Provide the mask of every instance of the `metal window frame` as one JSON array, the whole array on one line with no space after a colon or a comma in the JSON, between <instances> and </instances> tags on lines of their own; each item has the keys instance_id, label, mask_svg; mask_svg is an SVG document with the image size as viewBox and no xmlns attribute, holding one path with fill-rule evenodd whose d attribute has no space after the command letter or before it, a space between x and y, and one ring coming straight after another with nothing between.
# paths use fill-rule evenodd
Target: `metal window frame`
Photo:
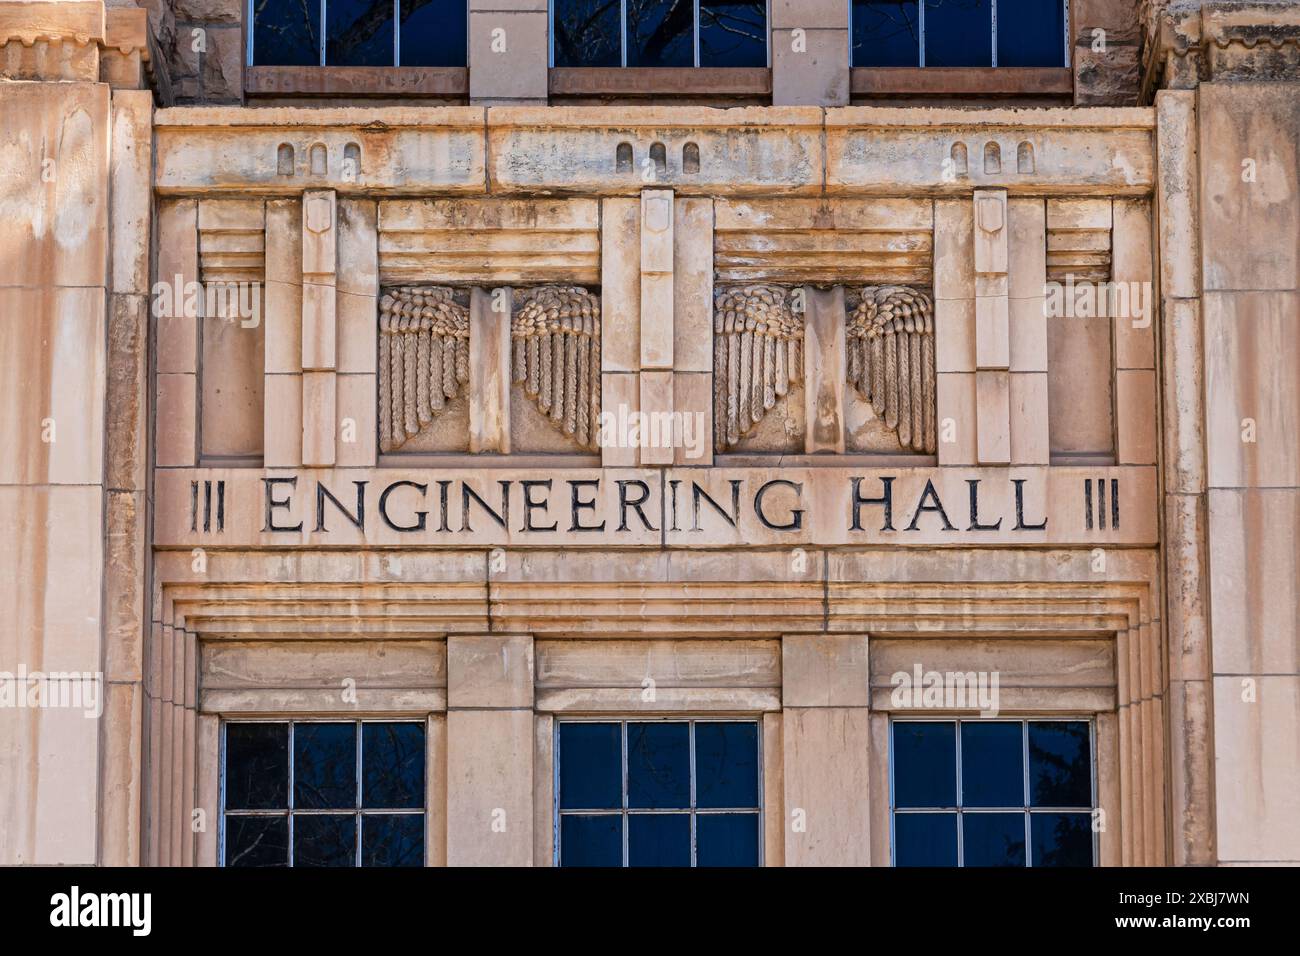
<instances>
[{"instance_id":1,"label":"metal window frame","mask_svg":"<svg viewBox=\"0 0 1300 956\"><path fill-rule=\"evenodd\" d=\"M756 816L758 867L765 866L764 834L765 830L763 725L762 718L731 715L705 716L646 715L638 716L590 716L556 718L552 738L552 770L553 816L552 865L560 868L562 855L561 820L563 816L602 816L617 817L621 820L622 854L620 868L629 868L629 816L690 815L690 868L697 868L697 817L711 815ZM670 808L666 809L632 808L628 807L628 753L627 728L630 723L679 723L688 725L689 771L689 808ZM716 808L698 808L695 727L697 723L726 723L749 724L755 727L758 807ZM560 783L562 755L559 732L564 724L618 724L620 741L620 807L612 809L562 809L560 801Z\"/></svg>"},{"instance_id":2,"label":"metal window frame","mask_svg":"<svg viewBox=\"0 0 1300 956\"><path fill-rule=\"evenodd\" d=\"M899 814L947 814L956 818L957 868L965 868L963 815L1021 813L1024 819L1025 841L1025 868L1033 868L1032 819L1034 814L1057 813L1086 813L1092 816L1098 807L1098 780L1096 728L1095 715L1000 715L996 718L953 716L891 715L889 719L888 750L890 866L897 867L895 822ZM1021 728L1023 807L991 807L967 808L962 806L962 742L960 726L964 723L978 724L987 722L1019 723ZM1062 807L1032 806L1029 785L1028 731L1029 723L1086 723L1089 731L1090 807ZM895 726L902 723L945 723L954 725L956 781L955 804L950 807L918 807L898 808L895 797L896 767L894 756ZM1094 828L1091 833L1093 868L1099 865L1099 835Z\"/></svg>"},{"instance_id":3,"label":"metal window frame","mask_svg":"<svg viewBox=\"0 0 1300 956\"><path fill-rule=\"evenodd\" d=\"M620 67L626 69L628 52L627 0L619 0L620 34ZM764 0L764 18L763 41L765 49L765 68L771 68L772 53L771 0ZM693 68L700 68L700 26L701 22L700 5L701 0L692 0L693 12ZM556 2L547 2L548 20L548 67L555 68L554 56L555 30L554 21Z\"/></svg>"},{"instance_id":4,"label":"metal window frame","mask_svg":"<svg viewBox=\"0 0 1300 956\"><path fill-rule=\"evenodd\" d=\"M219 755L219 816L217 850L217 865L225 868L226 830L227 817L287 818L286 867L294 867L294 819L299 816L354 816L356 823L356 846L353 867L362 867L363 828L365 816L418 816L422 822L422 830L427 830L429 799L427 780L428 756L427 716L337 717L315 715L306 717L234 717L221 719ZM408 723L420 725L424 733L425 747L425 766L424 799L421 808L363 808L363 724ZM294 807L295 762L294 748L295 724L353 724L356 728L355 782L356 786L355 806L350 809L339 808L303 809ZM260 809L228 810L226 806L227 792L227 730L233 724L288 724L287 757L288 770L286 807L282 809ZM422 866L428 866L428 839L423 839Z\"/></svg>"},{"instance_id":5,"label":"metal window frame","mask_svg":"<svg viewBox=\"0 0 1300 956\"><path fill-rule=\"evenodd\" d=\"M255 31L255 0L246 0L246 66L251 67L256 66L254 53ZM392 0L394 28L393 53L393 67L401 67L401 0ZM328 65L326 60L327 16L327 0L319 0L320 10L320 33L318 66L323 67ZM466 53L466 63L468 64L470 20L468 7L470 0L464 0L466 7L465 45Z\"/></svg>"},{"instance_id":6,"label":"metal window frame","mask_svg":"<svg viewBox=\"0 0 1300 956\"><path fill-rule=\"evenodd\" d=\"M1072 64L1070 23L1071 19L1070 0L1061 0L1063 16L1063 61L1062 68L1070 68ZM918 8L917 28L918 34L918 59L917 68L925 68L925 32L927 0L915 0ZM990 0L991 8L991 63L989 69L998 68L997 55L997 0ZM849 34L850 68L857 68L857 64L853 63L853 35L854 0L848 0L849 8ZM908 0L899 0L900 4Z\"/></svg>"}]
</instances>

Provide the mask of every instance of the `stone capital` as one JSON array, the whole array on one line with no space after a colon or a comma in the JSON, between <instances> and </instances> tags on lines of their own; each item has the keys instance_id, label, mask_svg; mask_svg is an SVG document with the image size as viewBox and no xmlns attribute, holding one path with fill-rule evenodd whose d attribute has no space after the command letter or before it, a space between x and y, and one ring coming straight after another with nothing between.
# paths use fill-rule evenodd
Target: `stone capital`
<instances>
[{"instance_id":1,"label":"stone capital","mask_svg":"<svg viewBox=\"0 0 1300 956\"><path fill-rule=\"evenodd\" d=\"M1191 89L1203 81L1276 81L1300 79L1300 3L1295 0L1148 0L1145 6L1143 54L1143 90L1148 100L1156 88Z\"/></svg>"}]
</instances>

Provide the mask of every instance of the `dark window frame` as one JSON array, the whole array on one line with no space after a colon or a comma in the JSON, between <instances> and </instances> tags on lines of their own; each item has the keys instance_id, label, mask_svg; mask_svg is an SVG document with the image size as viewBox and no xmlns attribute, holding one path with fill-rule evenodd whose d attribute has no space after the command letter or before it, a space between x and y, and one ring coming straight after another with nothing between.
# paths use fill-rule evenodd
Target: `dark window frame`
<instances>
[{"instance_id":1,"label":"dark window frame","mask_svg":"<svg viewBox=\"0 0 1300 956\"><path fill-rule=\"evenodd\" d=\"M936 69L964 69L989 71L1003 69L1069 69L1073 58L1073 47L1071 31L1071 15L1070 0L1056 0L1063 6L1063 63L1050 67L1000 67L997 61L998 49L998 0L990 0L990 22L991 62L989 66L967 67L940 67ZM859 67L854 61L853 22L855 2L847 0L849 7L849 36L850 68L855 69L916 69L923 70L936 68L925 65L926 46L925 41L925 0L917 0L918 62L915 66L899 67L877 67L866 65Z\"/></svg>"},{"instance_id":2,"label":"dark window frame","mask_svg":"<svg viewBox=\"0 0 1300 956\"><path fill-rule=\"evenodd\" d=\"M421 819L423 855L420 866L429 866L429 844L427 833L430 794L428 784L429 762L429 741L427 715L395 716L359 718L348 715L326 716L307 716L247 717L222 718L218 756L219 790L217 857L218 867L226 867L227 816L244 817L287 818L288 823L285 867L293 869L293 825L295 816L334 816L353 815L357 821L355 867L360 869L363 844L362 826L364 817L396 815L417 816ZM302 809L294 807L294 726L300 724L353 724L356 728L356 744L357 806L353 808ZM227 810L227 730L231 725L270 724L287 726L287 752L288 770L286 808ZM424 759L423 802L420 808L365 808L362 787L364 769L363 758L363 726L382 723L420 724L424 738Z\"/></svg>"},{"instance_id":3,"label":"dark window frame","mask_svg":"<svg viewBox=\"0 0 1300 956\"><path fill-rule=\"evenodd\" d=\"M590 70L605 72L630 69L652 71L675 70L749 71L760 70L770 70L772 63L772 29L771 0L764 0L764 32L765 62L763 66L733 67L702 67L700 63L700 0L691 0L693 7L693 65L680 67L628 67L628 29L626 13L627 0L620 0L620 65L615 67L586 67L578 66L556 67L555 62L555 30L554 26L555 6L554 0L547 2L547 40L548 46L547 61L549 70L580 71Z\"/></svg>"},{"instance_id":4,"label":"dark window frame","mask_svg":"<svg viewBox=\"0 0 1300 956\"><path fill-rule=\"evenodd\" d=\"M469 0L465 0L466 6L466 29L465 42L466 64L462 66L437 67L403 66L400 59L401 47L401 0L391 0L393 11L393 64L377 66L347 66L326 63L328 30L327 11L329 0L318 0L320 12L319 58L315 68L330 70L403 70L424 73L431 71L464 71L468 67L470 32ZM245 65L246 69L273 70L298 70L311 69L310 66L281 67L276 65L255 63L256 0L246 0Z\"/></svg>"},{"instance_id":5,"label":"dark window frame","mask_svg":"<svg viewBox=\"0 0 1300 956\"><path fill-rule=\"evenodd\" d=\"M919 98L929 99L982 97L995 98L1038 97L1067 104L1074 99L1074 45L1071 33L1071 0L1062 0L1064 19L1064 65L1046 67L994 66L957 67L922 66L924 55L924 34L919 38L918 66L859 66L854 64L853 23L853 0L846 0L849 6L850 95L857 102ZM991 37L993 62L996 63L996 0L991 0ZM923 21L923 4L918 2L918 21Z\"/></svg>"},{"instance_id":6,"label":"dark window frame","mask_svg":"<svg viewBox=\"0 0 1300 956\"><path fill-rule=\"evenodd\" d=\"M561 824L563 815L620 817L623 835L621 868L629 868L628 821L629 816L689 813L691 824L691 868L696 868L696 818L701 815L755 815L757 831L757 867L765 867L765 840L766 820L763 723L761 716L711 715L612 715L556 718L552 735L552 818L553 833L552 866L562 867L562 839ZM627 727L637 723L680 723L689 725L689 745L691 749L690 788L690 808L665 810L628 808ZM696 807L695 724L730 723L753 725L755 729L756 791L758 803L757 808L701 808ZM564 810L561 806L561 765L563 757L560 737L563 724L617 724L620 735L620 782L622 807L615 809L582 809Z\"/></svg>"},{"instance_id":7,"label":"dark window frame","mask_svg":"<svg viewBox=\"0 0 1300 956\"><path fill-rule=\"evenodd\" d=\"M898 815L933 814L951 814L955 819L958 845L956 868L966 868L963 857L963 814L993 814L1022 813L1025 825L1025 868L1033 868L1032 819L1034 814L1071 812L1095 814L1099 806L1099 771L1096 715L1032 715L1000 714L995 718L961 716L909 714L905 716L890 715L888 736L889 837L890 867L897 867L896 819ZM961 776L962 748L961 725L965 723L977 724L994 722L1017 723L1021 726L1022 746L1026 748L1022 771L1026 788L1029 782L1028 739L1028 725L1032 723L1085 723L1089 734L1090 807L1032 806L1032 794L1025 792L1025 806L964 808ZM899 808L896 804L895 726L905 723L954 724L954 740L956 779L955 807L913 807ZM1092 860L1090 865L1094 868L1100 865L1099 833L1091 829Z\"/></svg>"}]
</instances>

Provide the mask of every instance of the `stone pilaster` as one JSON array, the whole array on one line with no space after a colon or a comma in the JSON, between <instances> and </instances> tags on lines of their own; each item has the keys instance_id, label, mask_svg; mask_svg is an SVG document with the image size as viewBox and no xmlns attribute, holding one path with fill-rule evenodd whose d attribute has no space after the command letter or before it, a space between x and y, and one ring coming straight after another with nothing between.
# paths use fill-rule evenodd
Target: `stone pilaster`
<instances>
[{"instance_id":1,"label":"stone pilaster","mask_svg":"<svg viewBox=\"0 0 1300 956\"><path fill-rule=\"evenodd\" d=\"M1143 19L1145 88L1156 90L1159 162L1158 203L1160 279L1166 591L1173 840L1171 861L1190 864L1290 862L1300 858L1294 794L1300 789L1300 758L1294 745L1294 709L1300 696L1296 538L1300 533L1300 460L1294 443L1300 424L1300 209L1295 186L1300 177L1293 145L1300 133L1300 3L1147 3Z\"/></svg>"},{"instance_id":2,"label":"stone pilaster","mask_svg":"<svg viewBox=\"0 0 1300 956\"><path fill-rule=\"evenodd\" d=\"M546 0L471 0L469 14L469 77L471 102L485 104L532 103L545 104L548 97L549 31Z\"/></svg>"},{"instance_id":3,"label":"stone pilaster","mask_svg":"<svg viewBox=\"0 0 1300 956\"><path fill-rule=\"evenodd\" d=\"M446 798L446 863L450 866L529 866L533 863L534 659L531 635L450 635L447 640L448 681Z\"/></svg>"},{"instance_id":4,"label":"stone pilaster","mask_svg":"<svg viewBox=\"0 0 1300 956\"><path fill-rule=\"evenodd\" d=\"M871 747L869 696L868 639L866 635L786 635L782 641L782 734L785 828L784 863L788 866L864 866L870 863L870 809L868 784Z\"/></svg>"},{"instance_id":5,"label":"stone pilaster","mask_svg":"<svg viewBox=\"0 0 1300 956\"><path fill-rule=\"evenodd\" d=\"M139 713L137 673L139 593L104 570L108 557L138 554L142 497L134 458L140 438L136 414L121 420L128 447L104 443L109 373L116 389L133 386L139 363L145 273L124 253L120 283L113 282L111 182L117 180L126 201L116 210L120 221L146 216L126 192L139 184L130 151L140 145L138 124L148 125L148 113L115 116L110 86L99 82L99 45L106 34L103 4L81 3L0 3L0 142L7 144L6 172L0 202L8 212L0 238L0 391L4 396L0 440L6 452L0 465L0 599L7 619L0 631L0 672L67 675L44 686L79 706L5 707L0 714L0 864L93 864L100 861L104 826L131 827L132 771L100 780L98 768L106 757L127 758ZM113 861L130 861L129 832L107 848ZM139 221L121 237L139 251ZM113 648L106 647L107 612L112 614ZM123 733L105 734L108 720L120 720ZM105 528L120 530L125 537L106 543ZM116 682L110 695L103 673L108 665ZM110 479L105 453L117 457ZM109 349L110 305L116 310Z\"/></svg>"},{"instance_id":6,"label":"stone pilaster","mask_svg":"<svg viewBox=\"0 0 1300 956\"><path fill-rule=\"evenodd\" d=\"M773 0L770 6L771 28L772 104L779 105L842 106L849 104L850 82L849 4L835 0Z\"/></svg>"}]
</instances>

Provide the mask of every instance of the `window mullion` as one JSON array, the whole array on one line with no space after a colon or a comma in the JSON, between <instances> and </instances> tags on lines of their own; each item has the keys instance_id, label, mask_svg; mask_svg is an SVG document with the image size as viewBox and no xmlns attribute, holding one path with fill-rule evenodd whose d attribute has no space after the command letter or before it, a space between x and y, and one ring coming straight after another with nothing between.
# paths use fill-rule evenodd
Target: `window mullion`
<instances>
[{"instance_id":1,"label":"window mullion","mask_svg":"<svg viewBox=\"0 0 1300 956\"><path fill-rule=\"evenodd\" d=\"M991 67L997 68L997 51L998 47L997 40L997 0L990 0L991 4Z\"/></svg>"},{"instance_id":2,"label":"window mullion","mask_svg":"<svg viewBox=\"0 0 1300 956\"><path fill-rule=\"evenodd\" d=\"M693 0L693 65L698 68L701 65L700 60L700 34L701 0Z\"/></svg>"},{"instance_id":3,"label":"window mullion","mask_svg":"<svg viewBox=\"0 0 1300 956\"><path fill-rule=\"evenodd\" d=\"M918 2L919 66L924 68L926 64L925 60L926 44L925 37L926 15L926 6L927 0L918 0Z\"/></svg>"}]
</instances>

